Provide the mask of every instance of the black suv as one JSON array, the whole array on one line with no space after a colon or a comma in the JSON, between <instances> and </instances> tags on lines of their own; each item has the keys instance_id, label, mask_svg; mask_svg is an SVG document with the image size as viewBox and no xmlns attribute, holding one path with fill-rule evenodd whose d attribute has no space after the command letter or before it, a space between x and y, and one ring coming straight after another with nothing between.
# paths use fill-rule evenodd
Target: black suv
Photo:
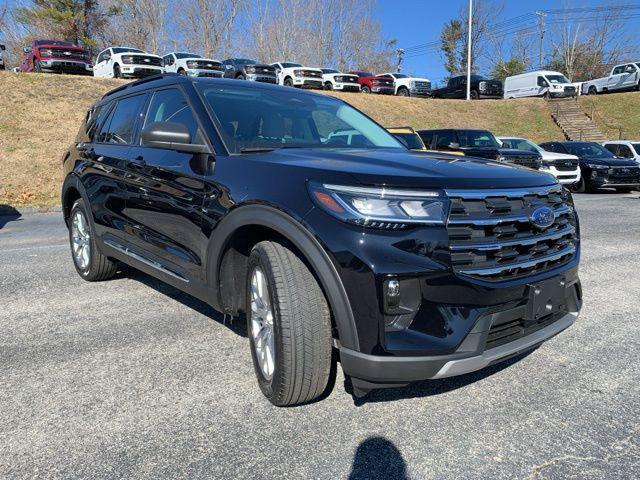
<instances>
[{"instance_id":1,"label":"black suv","mask_svg":"<svg viewBox=\"0 0 640 480\"><path fill-rule=\"evenodd\" d=\"M577 192L589 192L599 188L614 188L618 191L625 193L640 188L640 167L634 160L618 158L606 148L599 144L594 142L569 141L540 143L540 147L548 151L576 155L579 159L581 174L581 179L575 188Z\"/></svg>"},{"instance_id":2,"label":"black suv","mask_svg":"<svg viewBox=\"0 0 640 480\"><path fill-rule=\"evenodd\" d=\"M253 81L276 84L277 80L275 69L272 65L264 64L254 60L239 58L231 58L223 61L222 64L225 78L229 78Z\"/></svg>"},{"instance_id":3,"label":"black suv","mask_svg":"<svg viewBox=\"0 0 640 480\"><path fill-rule=\"evenodd\" d=\"M73 262L81 277L91 282L113 277L119 262L127 263L211 304L215 309L232 315L245 314L255 372L264 395L275 405L291 405L315 400L328 389L334 347L357 396L371 389L471 372L533 348L574 323L581 305L578 223L570 194L547 175L483 159L412 154L382 127L346 103L333 97L265 84L165 75L129 84L107 94L89 110L77 138L64 157L63 213L69 228Z\"/></svg>"},{"instance_id":4,"label":"black suv","mask_svg":"<svg viewBox=\"0 0 640 480\"><path fill-rule=\"evenodd\" d=\"M492 133L486 130L472 129L438 129L436 130L418 130L417 132L428 149L446 152L461 152L465 155L496 160L538 170L542 165L541 155L535 152L506 148L502 148Z\"/></svg>"}]
</instances>

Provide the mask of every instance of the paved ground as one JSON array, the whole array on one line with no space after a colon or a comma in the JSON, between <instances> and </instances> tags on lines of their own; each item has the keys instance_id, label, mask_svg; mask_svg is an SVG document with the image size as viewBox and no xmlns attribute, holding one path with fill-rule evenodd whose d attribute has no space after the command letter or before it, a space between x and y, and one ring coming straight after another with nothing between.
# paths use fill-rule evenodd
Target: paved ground
<instances>
[{"instance_id":1,"label":"paved ground","mask_svg":"<svg viewBox=\"0 0 640 480\"><path fill-rule=\"evenodd\" d=\"M276 409L262 398L255 382L242 325L224 325L220 316L203 304L141 274L130 271L102 284L84 283L74 272L60 214L25 216L0 227L0 477L133 478L478 478L638 478L640 474L640 301L640 200L637 195L583 195L576 198L583 229L583 260L581 270L586 304L576 325L526 357L483 372L454 379L419 383L409 388L375 392L360 406L347 392L340 372L333 393L324 401L300 408Z\"/></svg>"}]
</instances>

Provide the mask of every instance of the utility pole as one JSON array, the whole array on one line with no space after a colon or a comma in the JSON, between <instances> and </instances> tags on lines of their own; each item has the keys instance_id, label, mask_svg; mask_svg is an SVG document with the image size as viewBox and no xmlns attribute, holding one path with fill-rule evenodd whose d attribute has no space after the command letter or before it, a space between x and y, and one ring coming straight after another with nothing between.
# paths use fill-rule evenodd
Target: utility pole
<instances>
[{"instance_id":1,"label":"utility pole","mask_svg":"<svg viewBox=\"0 0 640 480\"><path fill-rule=\"evenodd\" d=\"M473 1L474 0L469 0L468 25L467 51L467 71L466 94L466 99L471 101L471 68L472 30Z\"/></svg>"},{"instance_id":2,"label":"utility pole","mask_svg":"<svg viewBox=\"0 0 640 480\"><path fill-rule=\"evenodd\" d=\"M539 32L539 68L542 69L543 59L543 51L545 28L545 18L547 13L543 11L535 11L536 15L538 16Z\"/></svg>"},{"instance_id":3,"label":"utility pole","mask_svg":"<svg viewBox=\"0 0 640 480\"><path fill-rule=\"evenodd\" d=\"M399 73L401 71L401 67L403 59L404 53L405 53L404 49L400 48L398 48L397 50L396 48L397 62L397 67L396 71Z\"/></svg>"}]
</instances>

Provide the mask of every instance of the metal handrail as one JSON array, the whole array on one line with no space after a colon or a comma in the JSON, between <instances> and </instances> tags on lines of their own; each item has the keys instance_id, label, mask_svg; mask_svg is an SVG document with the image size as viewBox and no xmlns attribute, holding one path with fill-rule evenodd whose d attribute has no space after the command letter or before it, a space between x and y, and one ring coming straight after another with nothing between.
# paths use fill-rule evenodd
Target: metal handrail
<instances>
[{"instance_id":1,"label":"metal handrail","mask_svg":"<svg viewBox=\"0 0 640 480\"><path fill-rule=\"evenodd\" d=\"M602 123L606 128L614 130L618 130L618 140L623 140L623 129L622 125L614 125L609 123L605 121L602 115L597 109L593 100L591 100L590 105L589 113L585 112L585 113L592 121L596 122L596 115L598 118L600 123Z\"/></svg>"}]
</instances>

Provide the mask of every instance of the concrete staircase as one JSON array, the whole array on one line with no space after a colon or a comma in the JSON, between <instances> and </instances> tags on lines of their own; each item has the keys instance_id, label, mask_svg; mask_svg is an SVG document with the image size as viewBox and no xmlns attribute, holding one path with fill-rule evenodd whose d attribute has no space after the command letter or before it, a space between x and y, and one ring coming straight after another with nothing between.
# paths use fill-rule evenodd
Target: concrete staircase
<instances>
[{"instance_id":1,"label":"concrete staircase","mask_svg":"<svg viewBox=\"0 0 640 480\"><path fill-rule=\"evenodd\" d=\"M548 100L549 105L552 117L557 125L561 128L565 136L568 140L581 141L591 141L600 143L608 139L601 131L590 117L584 112L575 98L558 98Z\"/></svg>"}]
</instances>

